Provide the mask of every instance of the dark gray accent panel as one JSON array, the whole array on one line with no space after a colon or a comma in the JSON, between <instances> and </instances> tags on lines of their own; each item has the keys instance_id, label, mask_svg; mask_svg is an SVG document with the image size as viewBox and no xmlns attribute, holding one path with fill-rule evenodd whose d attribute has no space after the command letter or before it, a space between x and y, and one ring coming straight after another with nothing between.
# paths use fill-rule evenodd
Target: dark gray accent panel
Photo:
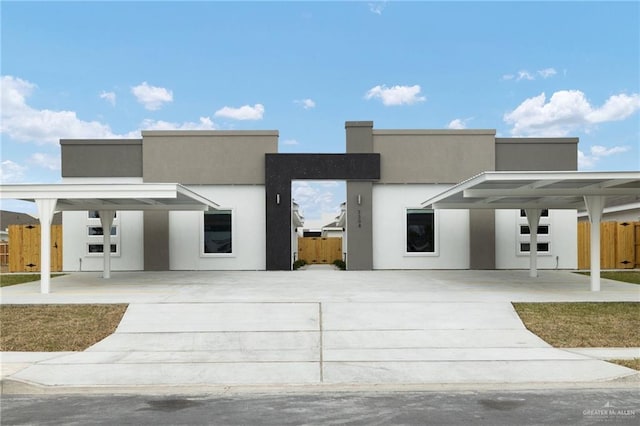
<instances>
[{"instance_id":1,"label":"dark gray accent panel","mask_svg":"<svg viewBox=\"0 0 640 426\"><path fill-rule=\"evenodd\" d=\"M266 213L266 270L290 270L292 266L290 257L291 249L291 180L348 180L372 181L380 178L380 154L370 154L265 154ZM362 248L364 253L368 253L372 256L372 246L368 248ZM371 210L364 216L371 218Z\"/></svg>"},{"instance_id":2,"label":"dark gray accent panel","mask_svg":"<svg viewBox=\"0 0 640 426\"><path fill-rule=\"evenodd\" d=\"M373 270L373 241L372 216L373 212L372 205L372 182L350 181L347 185L347 259L346 261L348 270Z\"/></svg>"},{"instance_id":3,"label":"dark gray accent panel","mask_svg":"<svg viewBox=\"0 0 640 426\"><path fill-rule=\"evenodd\" d=\"M142 139L123 140L70 140L62 139L60 143L61 147L61 171L62 177L142 177Z\"/></svg>"},{"instance_id":4,"label":"dark gray accent panel","mask_svg":"<svg viewBox=\"0 0 640 426\"><path fill-rule=\"evenodd\" d=\"M278 148L278 131L143 131L143 178L145 182L178 182L184 184L264 184L264 154L269 153L276 153Z\"/></svg>"},{"instance_id":5,"label":"dark gray accent panel","mask_svg":"<svg viewBox=\"0 0 640 426\"><path fill-rule=\"evenodd\" d=\"M496 138L496 171L554 171L577 170L577 150L578 138Z\"/></svg>"},{"instance_id":6,"label":"dark gray accent panel","mask_svg":"<svg viewBox=\"0 0 640 426\"><path fill-rule=\"evenodd\" d=\"M169 211L144 211L144 271L167 271L170 269L169 254Z\"/></svg>"},{"instance_id":7,"label":"dark gray accent panel","mask_svg":"<svg viewBox=\"0 0 640 426\"><path fill-rule=\"evenodd\" d=\"M470 240L470 269L495 269L495 212L492 210L475 209L477 210L469 210Z\"/></svg>"},{"instance_id":8,"label":"dark gray accent panel","mask_svg":"<svg viewBox=\"0 0 640 426\"><path fill-rule=\"evenodd\" d=\"M373 136L372 132L373 126L373 121L350 121L345 123L346 135L346 153L369 153L373 152Z\"/></svg>"}]
</instances>

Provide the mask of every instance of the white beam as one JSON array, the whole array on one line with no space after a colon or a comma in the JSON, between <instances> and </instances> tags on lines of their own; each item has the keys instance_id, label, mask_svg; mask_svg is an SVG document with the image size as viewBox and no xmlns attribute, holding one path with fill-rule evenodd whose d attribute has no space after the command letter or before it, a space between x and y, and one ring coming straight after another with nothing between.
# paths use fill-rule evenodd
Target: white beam
<instances>
[{"instance_id":1,"label":"white beam","mask_svg":"<svg viewBox=\"0 0 640 426\"><path fill-rule=\"evenodd\" d=\"M600 224L605 203L605 196L585 196L584 199L591 225L590 238L590 287L591 291L600 291L600 274L601 270L600 259Z\"/></svg>"},{"instance_id":2,"label":"white beam","mask_svg":"<svg viewBox=\"0 0 640 426\"><path fill-rule=\"evenodd\" d=\"M529 276L534 278L538 276L537 269L537 232L542 209L536 208L526 208L525 211L530 232L530 257L529 255L530 269Z\"/></svg>"},{"instance_id":3,"label":"white beam","mask_svg":"<svg viewBox=\"0 0 640 426\"><path fill-rule=\"evenodd\" d=\"M111 230L115 214L115 210L100 210L99 213L103 234L103 279L110 279L111 261L111 252L110 248L111 244Z\"/></svg>"},{"instance_id":4,"label":"white beam","mask_svg":"<svg viewBox=\"0 0 640 426\"><path fill-rule=\"evenodd\" d=\"M527 188L489 188L469 189L463 190L463 197L468 198L483 198L496 196L517 197L536 197L559 196L573 196L624 195L640 195L640 188L609 188L589 187L587 188L537 188L533 189Z\"/></svg>"},{"instance_id":5,"label":"white beam","mask_svg":"<svg viewBox=\"0 0 640 426\"><path fill-rule=\"evenodd\" d=\"M40 255L41 292L42 294L46 294L50 292L51 260L51 224L57 201L58 200L50 198L48 199L36 199L35 201L38 211L41 230Z\"/></svg>"}]
</instances>

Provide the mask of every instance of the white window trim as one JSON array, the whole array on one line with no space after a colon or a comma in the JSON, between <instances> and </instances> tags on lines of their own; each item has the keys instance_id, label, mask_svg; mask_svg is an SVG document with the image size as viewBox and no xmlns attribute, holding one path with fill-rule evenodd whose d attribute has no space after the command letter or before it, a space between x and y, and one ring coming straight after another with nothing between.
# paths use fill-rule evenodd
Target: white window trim
<instances>
[{"instance_id":1,"label":"white window trim","mask_svg":"<svg viewBox=\"0 0 640 426\"><path fill-rule=\"evenodd\" d=\"M530 251L521 251L521 243L530 243L530 238L531 234L521 234L520 230L522 225L529 226L528 221L526 216L520 216L520 212L518 210L516 222L516 239L515 246L516 256L521 257L526 257L530 255ZM552 211L548 209L548 216L542 216L541 214L538 226L548 226L548 234L537 234L537 244L544 243L548 244L549 250L545 251L537 251L537 256L552 256L552 243L551 238L552 232L551 219Z\"/></svg>"},{"instance_id":2,"label":"white window trim","mask_svg":"<svg viewBox=\"0 0 640 426\"><path fill-rule=\"evenodd\" d=\"M434 216L434 243L435 247L433 252L407 252L407 217L409 210L430 210L428 209L424 209L421 207L405 207L402 209L403 215L403 226L402 230L403 238L402 236L403 245L404 257L439 257L439 213L436 209L431 210Z\"/></svg>"},{"instance_id":3,"label":"white window trim","mask_svg":"<svg viewBox=\"0 0 640 426\"><path fill-rule=\"evenodd\" d=\"M102 228L101 224L96 225L94 224L87 224L86 226L86 230L87 230L85 234L88 238L92 238L97 237L101 238L104 236L100 235L95 235L89 234L89 228ZM112 234L111 237L112 239L118 237L119 235L119 227L117 224L113 224L111 228L115 228L115 234Z\"/></svg>"},{"instance_id":4,"label":"white window trim","mask_svg":"<svg viewBox=\"0 0 640 426\"><path fill-rule=\"evenodd\" d=\"M102 257L104 253L89 252L89 244L103 244L103 235L88 235L88 227L103 227L100 218L95 218L89 217L89 210L86 217L85 234L85 257ZM111 253L111 257L121 257L121 248L119 218L120 215L116 211L111 228L116 228L116 235L111 235L111 244L116 244L116 252Z\"/></svg>"},{"instance_id":5,"label":"white window trim","mask_svg":"<svg viewBox=\"0 0 640 426\"><path fill-rule=\"evenodd\" d=\"M104 253L96 252L89 252L89 245L103 245L102 236L99 236L100 240L90 241L85 242L85 257L102 257ZM116 252L111 253L111 257L120 257L120 245L119 241L111 240L111 244L116 246Z\"/></svg>"},{"instance_id":6,"label":"white window trim","mask_svg":"<svg viewBox=\"0 0 640 426\"><path fill-rule=\"evenodd\" d=\"M235 208L229 207L218 207L217 210L226 211L231 211L231 241L232 253L204 253L204 214L207 212L203 212L199 216L200 220L199 233L199 252L201 258L232 258L237 257L236 250L237 250L236 243L237 240L236 235L236 217Z\"/></svg>"}]
</instances>

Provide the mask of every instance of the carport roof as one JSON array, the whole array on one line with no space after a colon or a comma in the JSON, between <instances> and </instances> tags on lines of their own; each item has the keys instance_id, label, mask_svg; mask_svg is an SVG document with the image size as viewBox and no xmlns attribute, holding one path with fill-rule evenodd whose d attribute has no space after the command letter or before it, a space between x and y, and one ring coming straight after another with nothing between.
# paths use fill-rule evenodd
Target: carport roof
<instances>
[{"instance_id":1,"label":"carport roof","mask_svg":"<svg viewBox=\"0 0 640 426\"><path fill-rule=\"evenodd\" d=\"M585 206L584 196L605 196L608 203L633 202L640 198L640 172L593 172L563 171L549 172L545 171L523 172L486 171L458 184L443 192L423 202L422 206L426 208L443 209L514 209L537 208L564 209L579 209Z\"/></svg>"},{"instance_id":2,"label":"carport roof","mask_svg":"<svg viewBox=\"0 0 640 426\"><path fill-rule=\"evenodd\" d=\"M216 203L189 189L177 183L141 183L137 184L30 184L0 185L0 198L33 201L40 199L57 199L55 210L71 211L76 210L202 210L216 209L219 207Z\"/></svg>"}]
</instances>

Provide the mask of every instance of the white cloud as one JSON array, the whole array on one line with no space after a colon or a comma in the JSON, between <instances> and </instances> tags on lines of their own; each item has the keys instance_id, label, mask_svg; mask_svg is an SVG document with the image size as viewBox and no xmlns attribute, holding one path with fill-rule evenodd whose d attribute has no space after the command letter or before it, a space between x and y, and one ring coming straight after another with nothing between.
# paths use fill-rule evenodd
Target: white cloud
<instances>
[{"instance_id":1,"label":"white cloud","mask_svg":"<svg viewBox=\"0 0 640 426\"><path fill-rule=\"evenodd\" d=\"M397 85L389 88L384 85L379 85L370 89L365 95L365 99L380 98L385 106L403 105L409 105L424 101L427 99L423 96L419 96L421 89L420 85L404 86Z\"/></svg>"},{"instance_id":2,"label":"white cloud","mask_svg":"<svg viewBox=\"0 0 640 426\"><path fill-rule=\"evenodd\" d=\"M372 2L368 3L369 9L372 13L379 15L381 15L386 6L387 1L383 1L381 2Z\"/></svg>"},{"instance_id":3,"label":"white cloud","mask_svg":"<svg viewBox=\"0 0 640 426\"><path fill-rule=\"evenodd\" d=\"M50 170L55 171L61 169L61 159L59 155L53 155L42 153L34 153L28 158L28 163Z\"/></svg>"},{"instance_id":4,"label":"white cloud","mask_svg":"<svg viewBox=\"0 0 640 426\"><path fill-rule=\"evenodd\" d=\"M216 124L208 117L200 117L199 122L188 122L178 123L159 120L145 119L141 124L141 129L144 130L213 130L217 129Z\"/></svg>"},{"instance_id":5,"label":"white cloud","mask_svg":"<svg viewBox=\"0 0 640 426\"><path fill-rule=\"evenodd\" d=\"M287 140L283 140L282 143L284 145L290 145L288 146L298 145L299 143L297 140L293 139L285 139Z\"/></svg>"},{"instance_id":6,"label":"white cloud","mask_svg":"<svg viewBox=\"0 0 640 426\"><path fill-rule=\"evenodd\" d=\"M84 121L78 118L74 111L54 111L46 109L40 110L33 108L27 104L27 99L37 86L25 80L11 76L2 76L1 85L1 107L0 132L18 141L42 144L47 143L58 144L60 138L119 138L111 130L109 126L96 121Z\"/></svg>"},{"instance_id":7,"label":"white cloud","mask_svg":"<svg viewBox=\"0 0 640 426\"><path fill-rule=\"evenodd\" d=\"M331 185L327 186L325 182L292 181L292 197L298 205L305 219L317 219L321 218L322 213L330 213L334 216L340 213L340 209L339 203L335 201L334 193L331 191L338 185Z\"/></svg>"},{"instance_id":8,"label":"white cloud","mask_svg":"<svg viewBox=\"0 0 640 426\"><path fill-rule=\"evenodd\" d=\"M447 126L448 129L466 129L466 123L469 119L453 119Z\"/></svg>"},{"instance_id":9,"label":"white cloud","mask_svg":"<svg viewBox=\"0 0 640 426\"><path fill-rule=\"evenodd\" d=\"M553 68L545 68L547 69L539 70L536 72L545 79L553 76L557 74L556 70Z\"/></svg>"},{"instance_id":10,"label":"white cloud","mask_svg":"<svg viewBox=\"0 0 640 426\"><path fill-rule=\"evenodd\" d=\"M311 109L315 107L316 105L314 100L308 98L306 99L299 100L293 101L297 104L300 105L305 109Z\"/></svg>"},{"instance_id":11,"label":"white cloud","mask_svg":"<svg viewBox=\"0 0 640 426\"><path fill-rule=\"evenodd\" d=\"M586 169L594 167L601 158L606 157L611 155L620 154L629 151L629 147L625 146L616 146L609 148L599 145L593 145L590 149L590 154L586 154L579 150L578 153L578 163L579 169Z\"/></svg>"},{"instance_id":12,"label":"white cloud","mask_svg":"<svg viewBox=\"0 0 640 426\"><path fill-rule=\"evenodd\" d=\"M506 74L502 76L502 80L512 80L516 77L512 74Z\"/></svg>"},{"instance_id":13,"label":"white cloud","mask_svg":"<svg viewBox=\"0 0 640 426\"><path fill-rule=\"evenodd\" d=\"M527 99L512 111L505 114L503 118L506 123L513 125L511 133L518 136L564 136L578 129L588 129L591 125L604 122L624 120L640 108L640 95L636 94L629 95L623 94L611 96L602 107L595 107L590 104L583 92L576 90L563 90L554 93L547 103L545 93Z\"/></svg>"},{"instance_id":14,"label":"white cloud","mask_svg":"<svg viewBox=\"0 0 640 426\"><path fill-rule=\"evenodd\" d=\"M535 78L535 77L525 70L520 70L522 71L518 71L517 81L523 80L534 80Z\"/></svg>"},{"instance_id":15,"label":"white cloud","mask_svg":"<svg viewBox=\"0 0 640 426\"><path fill-rule=\"evenodd\" d=\"M1 162L0 163L0 182L5 183L15 183L23 181L25 172L27 169L27 167L18 164L10 160L6 160Z\"/></svg>"},{"instance_id":16,"label":"white cloud","mask_svg":"<svg viewBox=\"0 0 640 426\"><path fill-rule=\"evenodd\" d=\"M131 90L132 94L136 97L137 101L143 105L148 110L158 110L166 103L173 101L173 95L172 91L161 87L151 86L145 81L137 86L132 87Z\"/></svg>"},{"instance_id":17,"label":"white cloud","mask_svg":"<svg viewBox=\"0 0 640 426\"><path fill-rule=\"evenodd\" d=\"M116 95L114 92L110 92L102 91L99 96L100 98L105 100L113 106L115 106L116 102Z\"/></svg>"},{"instance_id":18,"label":"white cloud","mask_svg":"<svg viewBox=\"0 0 640 426\"><path fill-rule=\"evenodd\" d=\"M260 104L255 104L253 107L249 105L245 105L241 107L237 108L230 107L226 106L216 111L214 115L217 117L231 118L237 120L258 120L262 119L265 111L264 105Z\"/></svg>"}]
</instances>

